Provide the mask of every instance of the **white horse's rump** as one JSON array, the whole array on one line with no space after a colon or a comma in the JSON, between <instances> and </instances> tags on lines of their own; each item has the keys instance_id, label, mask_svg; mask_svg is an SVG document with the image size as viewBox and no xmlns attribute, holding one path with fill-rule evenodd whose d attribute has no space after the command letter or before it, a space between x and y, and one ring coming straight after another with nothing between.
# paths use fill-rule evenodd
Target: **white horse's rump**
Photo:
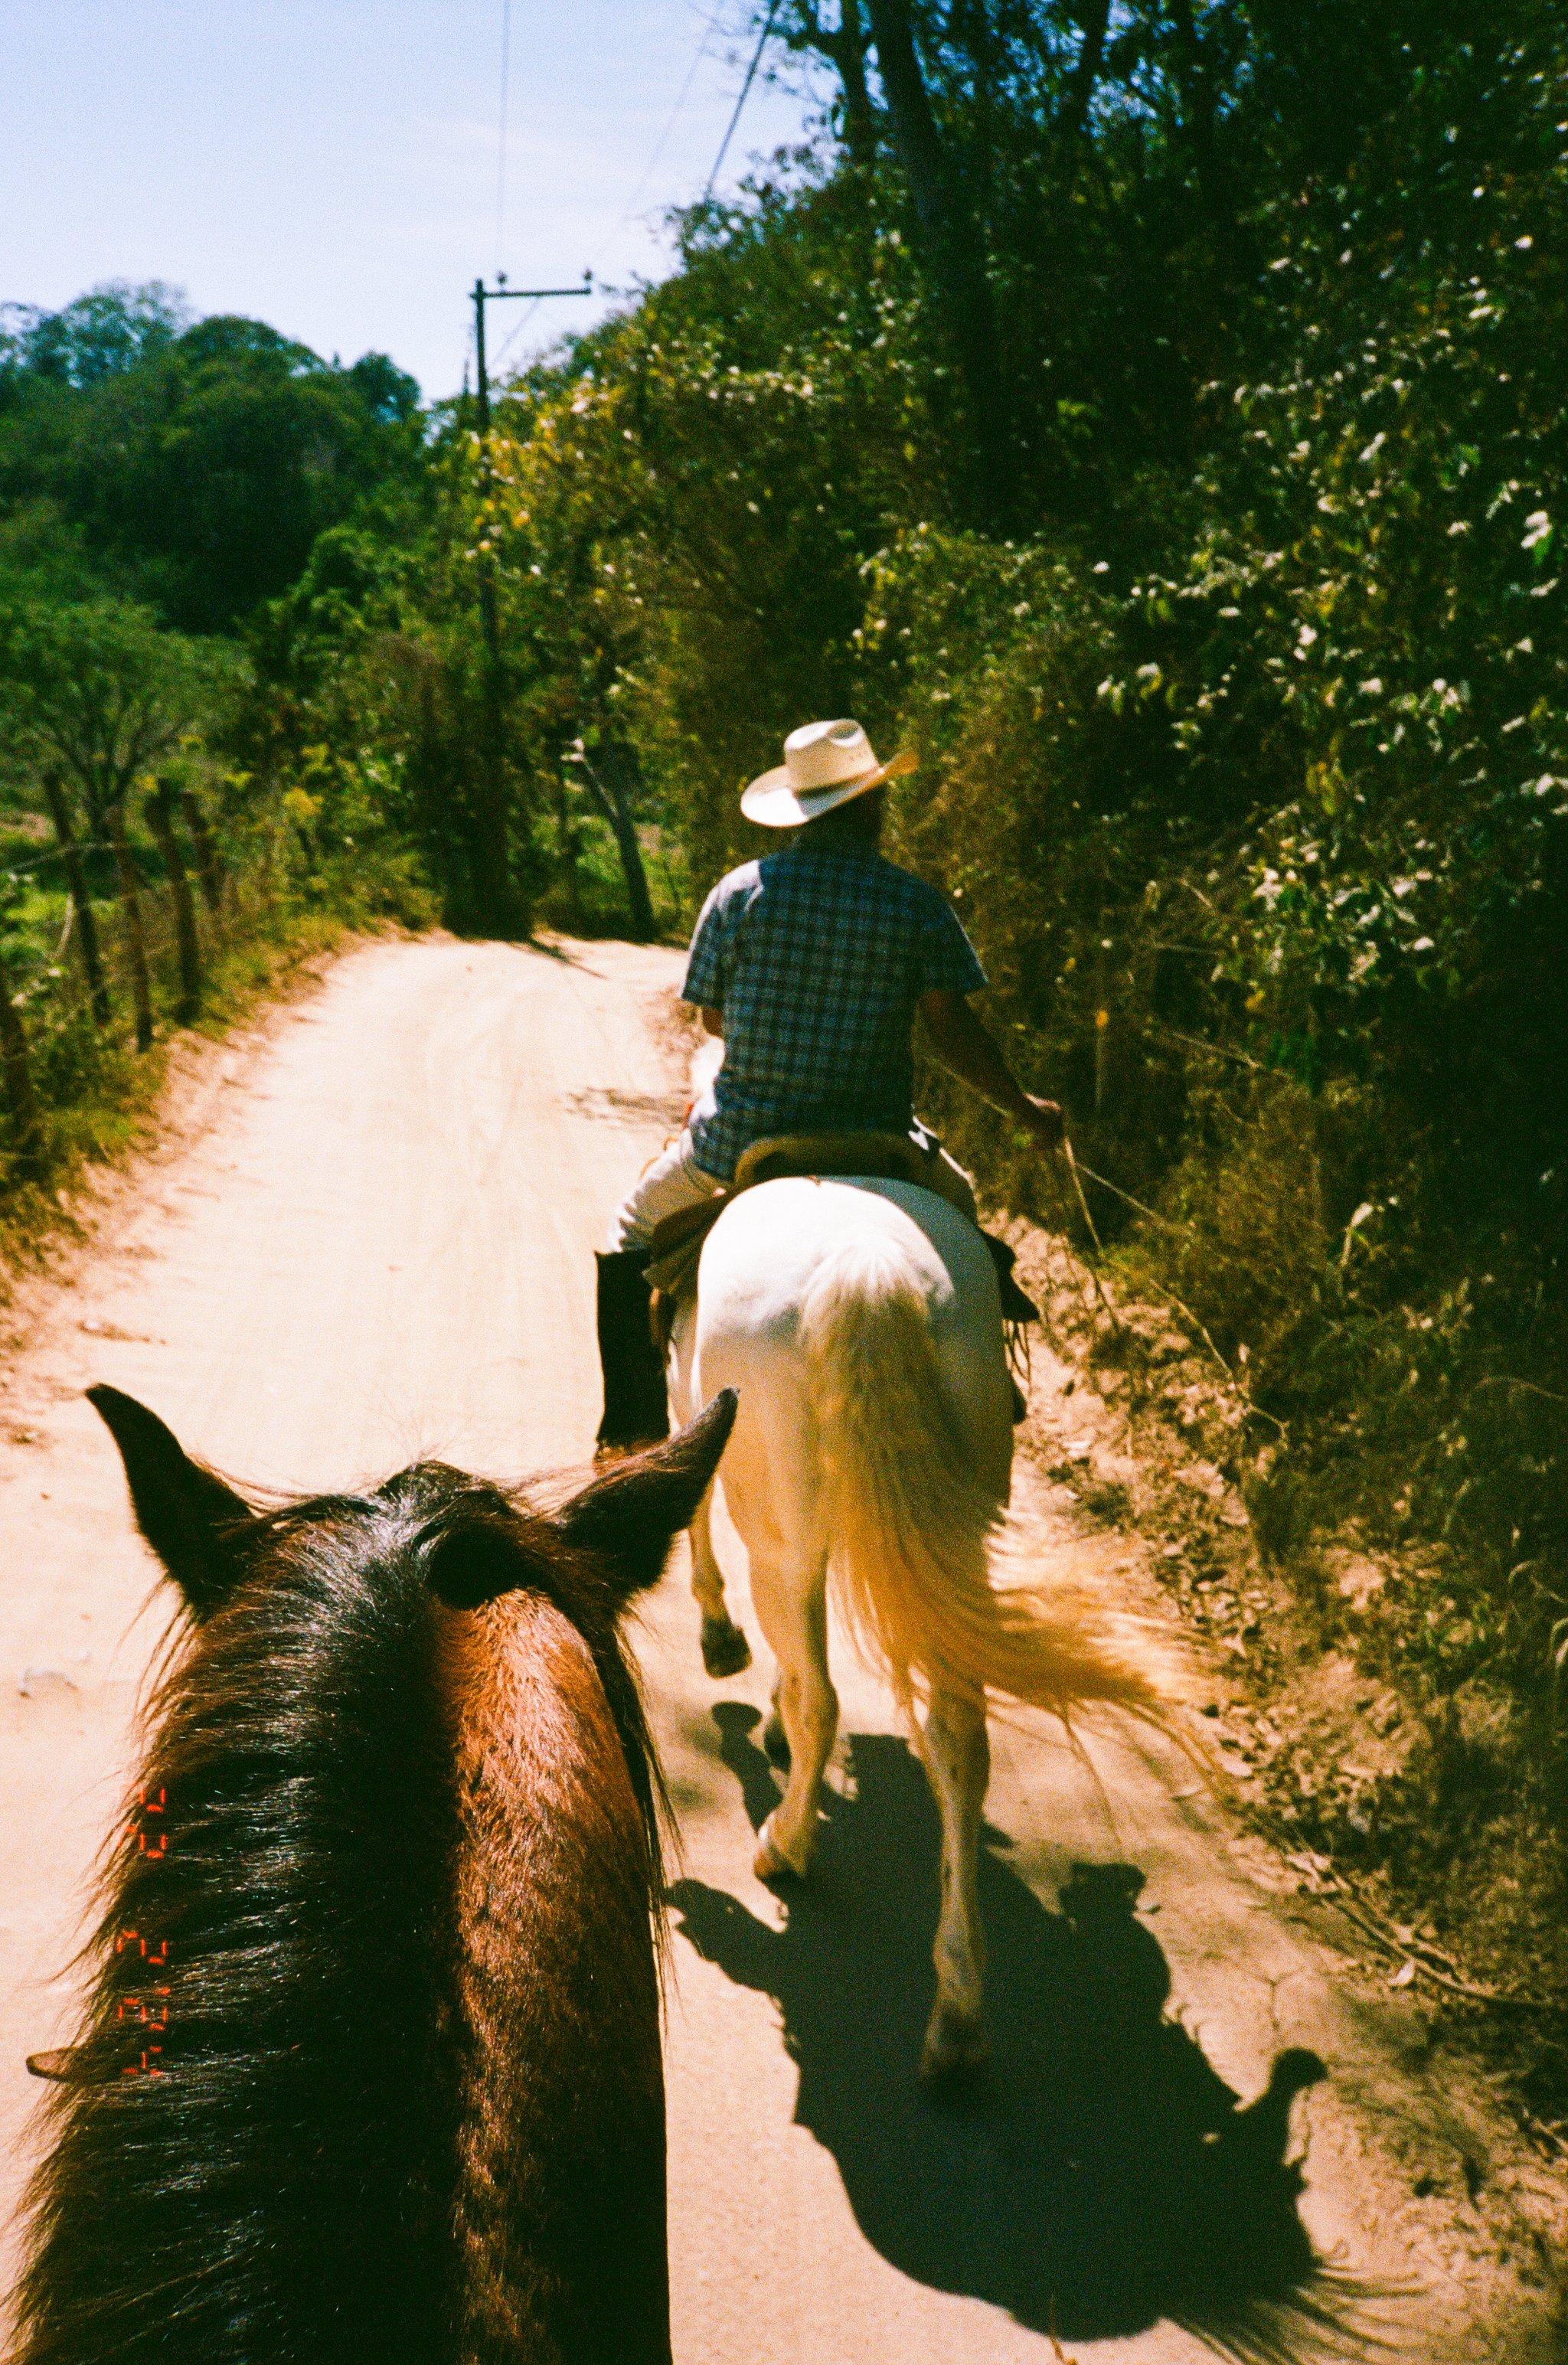
<instances>
[{"instance_id":1,"label":"white horse's rump","mask_svg":"<svg viewBox=\"0 0 1568 2365\"><path fill-rule=\"evenodd\" d=\"M758 1874L806 1874L816 1838L820 1781L835 1737L838 1708L826 1664L825 1591L830 1569L844 1620L901 1698L932 1783L943 1826L942 1908L935 1946L937 1997L924 2050L928 2073L978 2060L983 1950L976 1912L979 1825L990 1768L984 1720L988 1689L1067 1716L1079 1702L1108 1701L1159 1720L1164 1697L1159 1652L1137 1629L1081 1591L993 1580L1011 1479L1012 1409L994 1267L974 1227L935 1194L905 1182L790 1180L756 1186L723 1211L703 1247L697 1312L682 1314L674 1339L676 1402L687 1418L726 1385L738 1389L741 1407L722 1474L726 1504L749 1556L753 1601L779 1670L776 1701L791 1757L788 1790L759 1834ZM746 1645L729 1619L704 1508L693 1527L694 1580L711 1673L745 1664Z\"/></svg>"}]
</instances>

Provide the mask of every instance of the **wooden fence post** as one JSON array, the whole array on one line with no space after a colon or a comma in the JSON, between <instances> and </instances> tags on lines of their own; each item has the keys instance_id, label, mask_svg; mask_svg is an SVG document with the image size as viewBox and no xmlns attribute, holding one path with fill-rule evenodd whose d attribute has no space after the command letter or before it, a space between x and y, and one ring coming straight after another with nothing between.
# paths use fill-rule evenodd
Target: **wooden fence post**
<instances>
[{"instance_id":1,"label":"wooden fence post","mask_svg":"<svg viewBox=\"0 0 1568 2365\"><path fill-rule=\"evenodd\" d=\"M223 864L210 826L196 792L186 788L179 792L180 806L196 852L198 884L216 934L221 936L224 882Z\"/></svg>"},{"instance_id":2,"label":"wooden fence post","mask_svg":"<svg viewBox=\"0 0 1568 2365\"><path fill-rule=\"evenodd\" d=\"M41 781L75 909L78 943L95 1024L101 1029L108 1025L112 1014L107 983L103 963L95 913L80 848L73 828L62 786L57 776L45 773Z\"/></svg>"},{"instance_id":3,"label":"wooden fence post","mask_svg":"<svg viewBox=\"0 0 1568 2365\"><path fill-rule=\"evenodd\" d=\"M199 947L195 909L185 868L174 828L174 795L168 782L159 781L146 799L145 813L165 866L174 914L181 987L175 1015L180 1024L190 1025L200 1014L202 986Z\"/></svg>"},{"instance_id":4,"label":"wooden fence post","mask_svg":"<svg viewBox=\"0 0 1568 2365\"><path fill-rule=\"evenodd\" d=\"M16 1131L17 1145L16 1166L18 1174L35 1175L39 1170L43 1139L39 1111L31 1078L25 1031L12 998L9 970L4 953L0 951L0 1070Z\"/></svg>"},{"instance_id":5,"label":"wooden fence post","mask_svg":"<svg viewBox=\"0 0 1568 2365\"><path fill-rule=\"evenodd\" d=\"M151 985L136 875L125 835L123 804L118 800L107 808L107 823L120 891L126 951L135 1014L137 1050L143 1052L150 1048L153 1038Z\"/></svg>"}]
</instances>

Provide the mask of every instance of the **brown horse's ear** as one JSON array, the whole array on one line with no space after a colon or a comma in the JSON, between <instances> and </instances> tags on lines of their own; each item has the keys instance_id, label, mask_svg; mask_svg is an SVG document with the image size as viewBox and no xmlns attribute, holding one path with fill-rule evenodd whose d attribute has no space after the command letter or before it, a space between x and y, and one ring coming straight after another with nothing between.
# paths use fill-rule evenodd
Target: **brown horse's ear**
<instances>
[{"instance_id":1,"label":"brown horse's ear","mask_svg":"<svg viewBox=\"0 0 1568 2365\"><path fill-rule=\"evenodd\" d=\"M88 1389L88 1398L108 1428L121 1454L139 1530L181 1590L191 1612L199 1620L223 1605L240 1572L239 1539L255 1517L247 1504L214 1474L189 1458L164 1423L134 1398L105 1384Z\"/></svg>"},{"instance_id":2,"label":"brown horse's ear","mask_svg":"<svg viewBox=\"0 0 1568 2365\"><path fill-rule=\"evenodd\" d=\"M595 1552L621 1572L628 1595L654 1584L661 1574L675 1535L689 1522L711 1483L734 1426L738 1400L734 1389L723 1389L694 1421L666 1443L611 1467L556 1513L554 1521L570 1542Z\"/></svg>"}]
</instances>

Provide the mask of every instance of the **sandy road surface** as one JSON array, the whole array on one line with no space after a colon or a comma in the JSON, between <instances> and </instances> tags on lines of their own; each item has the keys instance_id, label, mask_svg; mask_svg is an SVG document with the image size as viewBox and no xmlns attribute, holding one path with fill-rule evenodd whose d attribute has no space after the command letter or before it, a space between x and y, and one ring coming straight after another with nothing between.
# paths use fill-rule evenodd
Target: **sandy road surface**
<instances>
[{"instance_id":1,"label":"sandy road surface","mask_svg":"<svg viewBox=\"0 0 1568 2365\"><path fill-rule=\"evenodd\" d=\"M1265 1852L1228 1835L1182 1767L1109 1739L1087 1766L1043 1736L1000 1734L985 1877L997 2066L987 2097L967 2111L937 2112L916 2092L913 2068L929 1995L935 1830L918 1777L876 1688L841 1662L846 1729L817 1877L787 1905L750 1877L751 1832L772 1790L756 1732L765 1673L718 1687L702 1678L682 1559L651 1608L641 1647L683 1831L669 2038L676 2355L682 2365L1038 2365L1061 2353L1176 2365L1205 2354L1203 2331L1273 2329L1275 2356L1357 2356L1352 2333L1257 2304L1316 2246L1342 2277L1330 2307L1423 2360L1548 2358L1547 2300L1530 2241L1544 2180L1424 2057L1421 2021L1403 1999L1372 2005L1316 1937ZM678 1092L656 1022L678 968L669 953L615 946L522 949L433 941L359 950L236 1058L203 1135L150 1162L71 1268L19 1300L0 1406L0 2169L9 2225L28 2158L25 2051L70 2032L69 1955L87 1865L123 1795L136 1691L162 1626L110 1445L79 1391L101 1376L146 1397L199 1452L248 1480L310 1488L381 1475L422 1450L501 1474L581 1456L596 1418L590 1253L623 1179L661 1138ZM1137 1576L1126 1541L1081 1534L1047 1488L1036 1498L1048 1550L1098 1553L1111 1578ZM1294 2048L1312 2048L1328 2075L1292 2102ZM731 1598L750 1625L742 1573Z\"/></svg>"}]
</instances>

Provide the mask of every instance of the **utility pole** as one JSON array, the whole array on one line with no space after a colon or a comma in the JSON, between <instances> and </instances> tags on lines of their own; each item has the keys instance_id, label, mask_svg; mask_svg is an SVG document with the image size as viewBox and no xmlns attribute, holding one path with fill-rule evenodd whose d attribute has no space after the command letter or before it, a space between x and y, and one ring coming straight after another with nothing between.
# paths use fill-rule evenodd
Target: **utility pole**
<instances>
[{"instance_id":1,"label":"utility pole","mask_svg":"<svg viewBox=\"0 0 1568 2365\"><path fill-rule=\"evenodd\" d=\"M487 546L482 542L477 561L480 617L485 647L484 797L476 835L476 921L495 935L505 935L513 924L505 765L505 686L494 565ZM481 490L487 495L490 483L489 444L490 415L486 335L486 304L490 301L584 297L592 294L592 273L585 272L581 286L549 288L510 288L503 273L493 288L477 277L471 293L475 310Z\"/></svg>"}]
</instances>

